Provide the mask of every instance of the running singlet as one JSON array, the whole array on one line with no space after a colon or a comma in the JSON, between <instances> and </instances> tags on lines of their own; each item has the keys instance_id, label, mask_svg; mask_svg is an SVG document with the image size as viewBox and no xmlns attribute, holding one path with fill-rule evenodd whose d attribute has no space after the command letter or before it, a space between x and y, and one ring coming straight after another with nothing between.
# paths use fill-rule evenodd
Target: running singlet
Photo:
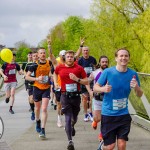
<instances>
[{"instance_id":1,"label":"running singlet","mask_svg":"<svg viewBox=\"0 0 150 150\"><path fill-rule=\"evenodd\" d=\"M29 69L34 63L32 62L28 62L25 67L24 70L26 73L27 73ZM33 85L34 81L25 80L25 83L28 84ZM34 72L32 72L31 77L35 77Z\"/></svg>"},{"instance_id":2,"label":"running singlet","mask_svg":"<svg viewBox=\"0 0 150 150\"><path fill-rule=\"evenodd\" d=\"M38 65L37 68L35 72L35 77L37 78L42 75L43 76L44 76L43 80L41 81L36 81L34 82L34 86L35 86L40 89L42 90L47 89L50 87L49 79L50 67L49 61L47 60L45 64L39 64L41 63L37 62Z\"/></svg>"}]
</instances>

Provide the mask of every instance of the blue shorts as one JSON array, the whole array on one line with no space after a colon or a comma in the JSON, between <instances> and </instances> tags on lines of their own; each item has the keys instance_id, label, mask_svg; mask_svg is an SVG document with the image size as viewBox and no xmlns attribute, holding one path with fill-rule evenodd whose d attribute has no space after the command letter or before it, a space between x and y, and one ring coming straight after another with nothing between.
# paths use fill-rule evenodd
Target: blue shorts
<instances>
[{"instance_id":1,"label":"blue shorts","mask_svg":"<svg viewBox=\"0 0 150 150\"><path fill-rule=\"evenodd\" d=\"M115 116L108 116L102 115L101 122L101 130L104 142L105 147L106 146L112 144L116 142L116 139L125 139L123 140L128 141L128 135L130 131L131 121L132 120L130 115L128 113L127 115Z\"/></svg>"},{"instance_id":2,"label":"blue shorts","mask_svg":"<svg viewBox=\"0 0 150 150\"><path fill-rule=\"evenodd\" d=\"M40 89L34 86L33 89L33 100L36 102L38 102L42 100L42 98L46 98L50 99L50 88L43 90Z\"/></svg>"}]
</instances>

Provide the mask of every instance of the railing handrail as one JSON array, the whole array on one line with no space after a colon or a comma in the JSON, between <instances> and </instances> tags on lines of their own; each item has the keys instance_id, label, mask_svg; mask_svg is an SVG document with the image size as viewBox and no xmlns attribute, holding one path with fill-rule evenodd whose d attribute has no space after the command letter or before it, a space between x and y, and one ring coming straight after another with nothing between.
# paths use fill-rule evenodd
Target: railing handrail
<instances>
[{"instance_id":1,"label":"railing handrail","mask_svg":"<svg viewBox=\"0 0 150 150\"><path fill-rule=\"evenodd\" d=\"M140 75L150 76L150 74L146 73L136 72Z\"/></svg>"}]
</instances>

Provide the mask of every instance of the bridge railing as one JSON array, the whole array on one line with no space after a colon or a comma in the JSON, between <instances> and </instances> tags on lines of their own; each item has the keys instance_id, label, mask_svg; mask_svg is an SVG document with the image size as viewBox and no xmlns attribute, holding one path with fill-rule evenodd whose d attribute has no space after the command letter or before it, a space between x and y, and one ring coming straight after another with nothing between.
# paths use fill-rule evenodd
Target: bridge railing
<instances>
[{"instance_id":1,"label":"bridge railing","mask_svg":"<svg viewBox=\"0 0 150 150\"><path fill-rule=\"evenodd\" d=\"M131 113L134 114L138 115L148 120L150 120L150 89L149 91L150 87L150 74L142 73L138 73L140 79L141 87L144 93L142 97L140 98L138 98L135 94L134 90L132 90L130 95L129 98L130 102L129 103L130 107L129 108ZM3 79L1 76L0 81L0 92L4 91L3 90L2 88L3 84ZM19 78L19 85L21 81L21 85L24 82L21 76L19 75L17 75L17 78Z\"/></svg>"}]
</instances>

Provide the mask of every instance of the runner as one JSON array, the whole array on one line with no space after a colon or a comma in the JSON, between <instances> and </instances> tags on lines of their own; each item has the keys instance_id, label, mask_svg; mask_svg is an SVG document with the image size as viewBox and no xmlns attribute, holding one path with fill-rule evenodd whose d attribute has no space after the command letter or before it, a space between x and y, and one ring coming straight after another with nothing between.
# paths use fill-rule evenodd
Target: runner
<instances>
[{"instance_id":1,"label":"runner","mask_svg":"<svg viewBox=\"0 0 150 150\"><path fill-rule=\"evenodd\" d=\"M103 93L93 93L93 92L90 87L90 85L86 85L86 87L88 91L89 92L91 97L94 95L94 98L92 99L93 115L93 120L92 125L93 129L97 129L97 125L99 121L100 123L101 119L101 110L103 97ZM108 68L109 61L107 57L108 56L101 56L99 59L99 64L97 65L97 69L90 74L89 79L88 77L89 82L92 82L93 80L93 86L96 83L102 73L104 69ZM102 136L101 131L98 137L100 141L102 140Z\"/></svg>"},{"instance_id":2,"label":"runner","mask_svg":"<svg viewBox=\"0 0 150 150\"><path fill-rule=\"evenodd\" d=\"M2 68L1 73L2 77L3 75L4 81L4 87L6 95L6 99L5 102L8 103L9 103L9 100L10 102L10 107L9 112L12 114L14 114L13 107L15 99L15 92L17 84L17 80L16 75L17 72L21 75L20 67L19 64L15 63L16 55L17 54L13 54L13 58L11 63L4 63L1 68ZM11 99L11 102L10 100Z\"/></svg>"},{"instance_id":3,"label":"runner","mask_svg":"<svg viewBox=\"0 0 150 150\"><path fill-rule=\"evenodd\" d=\"M24 77L26 76L23 74L26 74L25 71L27 64L29 65L33 63L32 54L32 52L29 52L27 55L27 62L23 62L21 69L23 76ZM27 92L28 90L28 82L29 81L25 80L25 86ZM32 107L30 103L30 97L28 97L28 101L30 106L29 111L32 112L32 108L30 107Z\"/></svg>"},{"instance_id":4,"label":"runner","mask_svg":"<svg viewBox=\"0 0 150 150\"><path fill-rule=\"evenodd\" d=\"M115 148L116 138L117 140L117 146L119 150L125 150L126 148L126 141L128 141L128 135L130 131L131 121L131 117L128 110L128 99L131 89L134 89L135 92L138 97L141 97L143 93L140 87L139 79L137 73L129 68L127 66L129 62L130 58L130 54L128 50L123 48L122 49L118 49L115 54L115 59L117 63L118 64L114 67L109 68L104 70L97 82L94 86L94 92L104 92L103 104L102 107L101 130L103 137L104 142L104 146L103 149L106 150L112 150Z\"/></svg>"},{"instance_id":5,"label":"runner","mask_svg":"<svg viewBox=\"0 0 150 150\"><path fill-rule=\"evenodd\" d=\"M82 51L82 55L83 55L80 59L79 57L78 64L83 67L87 75L88 78L89 76L90 75L93 70L94 72L95 67L97 63L95 58L91 56L89 56L89 48L85 46L81 45ZM93 120L92 109L91 105L89 106L90 110L89 114L88 111L88 104L87 106L88 102L90 105L90 100L91 102L89 94L85 86L83 85L81 85L82 100L83 104L84 112L85 115L84 120L85 122L89 121L89 118L92 122ZM91 86L93 86L92 84Z\"/></svg>"},{"instance_id":6,"label":"runner","mask_svg":"<svg viewBox=\"0 0 150 150\"><path fill-rule=\"evenodd\" d=\"M39 59L35 65L31 66L28 71L25 78L27 80L34 81L33 94L33 98L35 106L36 127L36 131L39 133L39 137L42 139L46 139L45 128L48 115L47 109L48 107L50 96L50 85L49 81L50 75L50 68L51 62L46 59L46 52L44 48L39 48L38 51L38 55ZM35 75L35 77L31 77L31 75L34 71ZM42 109L41 118L40 120L40 109ZM50 55L50 52L49 53Z\"/></svg>"},{"instance_id":7,"label":"runner","mask_svg":"<svg viewBox=\"0 0 150 150\"><path fill-rule=\"evenodd\" d=\"M67 149L70 150L74 150L74 144L72 140L72 136L75 136L75 130L74 125L75 125L77 121L77 117L80 110L80 105L81 101L80 94L80 84L88 84L88 80L86 76L86 74L83 68L75 63L74 62L74 52L70 50L65 53L65 64L62 64L58 66L57 65L54 76L55 89L60 88L58 84L57 85L58 74L59 74L61 81L61 96L60 100L62 105L62 112L65 116L65 128L69 143Z\"/></svg>"},{"instance_id":8,"label":"runner","mask_svg":"<svg viewBox=\"0 0 150 150\"><path fill-rule=\"evenodd\" d=\"M55 98L56 96L57 110L58 115L57 120L57 125L58 127L62 127L63 126L61 116L61 105L60 101L61 93L61 87L60 89L61 85L61 80L58 74L58 79L57 84L59 85L59 89L57 86L57 90L54 86ZM55 59L54 55L53 57L52 55L50 60L53 60L54 63L53 65L55 70L56 66L57 66L61 64L65 64L65 60L64 59L66 50L61 50L59 53L59 62L58 59ZM80 38L80 46L75 55L74 56L75 61L77 58L78 60L78 56L79 57L82 50L82 47L84 43L84 38ZM51 45L51 39L49 38L47 39L48 47L52 54ZM57 63L54 61L55 60L57 60Z\"/></svg>"},{"instance_id":9,"label":"runner","mask_svg":"<svg viewBox=\"0 0 150 150\"><path fill-rule=\"evenodd\" d=\"M31 108L31 120L35 120L34 106L35 108L33 97L33 86L34 82L32 81L25 80L26 89L28 92L29 99L29 103ZM38 61L38 53L36 52L32 52L32 61L34 62L31 62L27 63L25 68L24 71L24 75L25 77L28 71L31 66L35 65L36 61ZM35 77L35 73L33 71L31 75L33 77Z\"/></svg>"}]
</instances>

